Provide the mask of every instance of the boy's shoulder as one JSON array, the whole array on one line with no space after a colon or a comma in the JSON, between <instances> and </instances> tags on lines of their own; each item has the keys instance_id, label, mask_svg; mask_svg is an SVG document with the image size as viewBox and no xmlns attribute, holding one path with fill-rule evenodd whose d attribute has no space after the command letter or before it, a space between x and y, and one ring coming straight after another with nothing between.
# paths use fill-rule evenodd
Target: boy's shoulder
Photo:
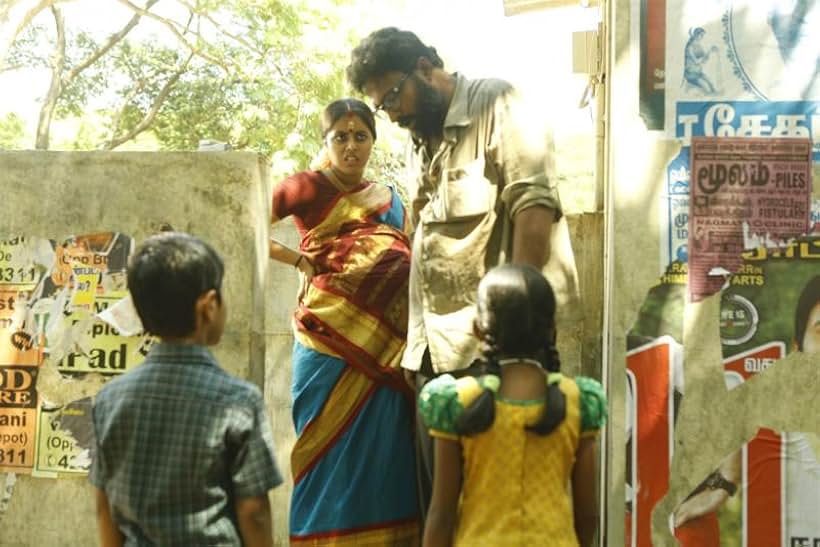
<instances>
[{"instance_id":1,"label":"boy's shoulder","mask_svg":"<svg viewBox=\"0 0 820 547\"><path fill-rule=\"evenodd\" d=\"M227 372L206 348L196 348L184 351L168 351L168 348L159 348L159 352L152 349L143 362L134 369L106 384L97 395L96 401L117 400L126 395L148 394L174 396L188 396L196 398L206 398L216 404L251 406L259 404L263 399L260 388L252 383Z\"/></svg>"}]
</instances>

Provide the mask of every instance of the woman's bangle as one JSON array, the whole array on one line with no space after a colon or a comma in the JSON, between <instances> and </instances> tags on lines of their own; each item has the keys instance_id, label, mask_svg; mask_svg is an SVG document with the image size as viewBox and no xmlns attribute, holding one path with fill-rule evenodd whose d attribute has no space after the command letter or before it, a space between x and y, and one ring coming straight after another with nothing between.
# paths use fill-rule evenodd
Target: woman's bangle
<instances>
[{"instance_id":1,"label":"woman's bangle","mask_svg":"<svg viewBox=\"0 0 820 547\"><path fill-rule=\"evenodd\" d=\"M300 262L304 259L304 255L300 254L295 263L293 264L294 268L296 268L298 269Z\"/></svg>"}]
</instances>

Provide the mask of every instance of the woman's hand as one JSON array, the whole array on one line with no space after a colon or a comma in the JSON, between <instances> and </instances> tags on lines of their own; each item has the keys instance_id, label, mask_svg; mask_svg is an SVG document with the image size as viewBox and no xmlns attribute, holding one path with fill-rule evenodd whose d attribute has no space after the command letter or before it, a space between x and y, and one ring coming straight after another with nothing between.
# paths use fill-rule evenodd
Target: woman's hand
<instances>
[{"instance_id":1,"label":"woman's hand","mask_svg":"<svg viewBox=\"0 0 820 547\"><path fill-rule=\"evenodd\" d=\"M300 286L297 299L301 302L312 280L312 279L316 272L315 266L307 255L302 254L297 260L295 266L300 275Z\"/></svg>"}]
</instances>

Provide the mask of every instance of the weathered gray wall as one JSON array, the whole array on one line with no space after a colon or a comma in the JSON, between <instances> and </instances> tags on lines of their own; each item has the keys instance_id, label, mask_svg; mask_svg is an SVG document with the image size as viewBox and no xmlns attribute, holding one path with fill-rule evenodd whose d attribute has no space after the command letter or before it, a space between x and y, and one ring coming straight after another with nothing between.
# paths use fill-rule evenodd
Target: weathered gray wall
<instances>
[{"instance_id":1,"label":"weathered gray wall","mask_svg":"<svg viewBox=\"0 0 820 547\"><path fill-rule=\"evenodd\" d=\"M293 342L291 319L299 286L298 275L295 268L270 260L266 302L266 328L265 332L266 350L265 399L272 417L273 434L277 445L277 460L286 482L273 492L271 500L275 509L274 522L274 534L278 544L287 545L289 500L292 489L290 465L290 454L295 438L291 413L291 353ZM271 236L280 242L294 249L298 248L298 236L291 220L284 220L272 228Z\"/></svg>"},{"instance_id":2,"label":"weathered gray wall","mask_svg":"<svg viewBox=\"0 0 820 547\"><path fill-rule=\"evenodd\" d=\"M0 237L19 235L58 239L71 235L116 230L141 241L165 223L208 240L225 258L226 271L224 291L230 314L222 341L214 352L226 370L263 386L266 366L266 313L270 307L264 284L268 270L267 246L270 185L267 164L251 153L102 153L0 152ZM49 479L18 475L5 511L0 514L0 546L72 546L97 544L92 488L85 479ZM74 382L60 378L47 360L43 365L37 388L51 400L69 400L96 393L101 383L96 374Z\"/></svg>"}]
</instances>

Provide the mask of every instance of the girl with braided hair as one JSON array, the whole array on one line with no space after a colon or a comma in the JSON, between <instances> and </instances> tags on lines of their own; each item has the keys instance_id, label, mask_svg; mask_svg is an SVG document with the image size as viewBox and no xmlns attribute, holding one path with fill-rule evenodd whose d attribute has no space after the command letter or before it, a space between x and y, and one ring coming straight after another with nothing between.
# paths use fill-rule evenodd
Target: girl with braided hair
<instances>
[{"instance_id":1,"label":"girl with braided hair","mask_svg":"<svg viewBox=\"0 0 820 547\"><path fill-rule=\"evenodd\" d=\"M555 297L547 280L532 266L504 265L491 269L479 283L474 332L481 341L486 373L478 377L440 376L426 385L419 398L419 409L435 441L433 498L425 527L424 547L444 545L537 545L564 546L590 545L596 525L596 436L606 419L606 399L599 382L585 377L568 378L562 375L555 343Z\"/></svg>"}]
</instances>

